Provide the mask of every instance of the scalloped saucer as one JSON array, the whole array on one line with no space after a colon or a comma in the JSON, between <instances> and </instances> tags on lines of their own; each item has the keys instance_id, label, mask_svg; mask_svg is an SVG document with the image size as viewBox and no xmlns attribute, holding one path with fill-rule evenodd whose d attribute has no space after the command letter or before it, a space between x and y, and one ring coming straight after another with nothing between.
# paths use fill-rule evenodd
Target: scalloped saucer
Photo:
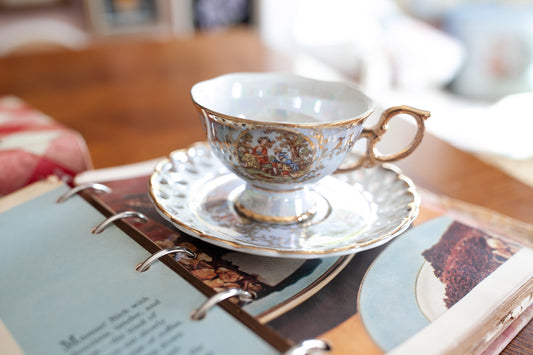
<instances>
[{"instance_id":1,"label":"scalloped saucer","mask_svg":"<svg viewBox=\"0 0 533 355\"><path fill-rule=\"evenodd\" d=\"M418 213L420 200L412 181L391 164L385 164L369 169L359 169L353 172L326 177L312 187L314 193L320 195L323 206L319 206L320 212L304 223L281 225L258 222L243 217L234 210L234 201L244 186L244 181L226 169L210 152L207 143L201 142L195 144L188 149L177 150L158 163L150 179L150 195L159 213L182 231L209 243L232 250L271 257L314 258L349 254L378 246L390 240L407 229Z\"/></svg>"}]
</instances>

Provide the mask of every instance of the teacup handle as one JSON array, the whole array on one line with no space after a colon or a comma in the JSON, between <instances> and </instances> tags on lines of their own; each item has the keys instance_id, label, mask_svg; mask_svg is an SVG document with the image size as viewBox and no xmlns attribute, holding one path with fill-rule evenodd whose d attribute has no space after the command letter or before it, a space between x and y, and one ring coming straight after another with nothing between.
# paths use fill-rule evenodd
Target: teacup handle
<instances>
[{"instance_id":1,"label":"teacup handle","mask_svg":"<svg viewBox=\"0 0 533 355\"><path fill-rule=\"evenodd\" d=\"M373 128L364 128L358 139L365 138L367 139L366 151L359 160L348 166L342 166L337 169L335 173L349 172L362 167L371 167L379 163L392 162L404 158L413 152L421 142L425 131L425 121L431 114L427 111L421 110L404 105L390 108L383 112L378 123ZM379 152L375 146L380 140L387 130L389 121L398 114L407 114L411 116L416 120L417 126L417 131L415 136L410 143L405 148L398 152L390 155L385 155Z\"/></svg>"}]
</instances>

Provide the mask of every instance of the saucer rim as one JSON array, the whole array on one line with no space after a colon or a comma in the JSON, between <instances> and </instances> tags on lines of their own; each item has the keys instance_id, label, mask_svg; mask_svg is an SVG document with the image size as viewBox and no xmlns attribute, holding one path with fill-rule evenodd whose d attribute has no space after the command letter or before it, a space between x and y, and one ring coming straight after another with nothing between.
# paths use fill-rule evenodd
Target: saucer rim
<instances>
[{"instance_id":1,"label":"saucer rim","mask_svg":"<svg viewBox=\"0 0 533 355\"><path fill-rule=\"evenodd\" d=\"M200 146L205 147L209 150L209 146L207 142L198 142L186 148L174 150L166 157L162 159L157 163L149 180L149 195L156 208L160 215L166 219L183 232L211 244L224 248L246 253L271 257L316 258L334 256L341 256L355 253L382 245L403 233L408 228L418 215L420 210L420 197L412 180L407 176L395 165L388 163L378 164L371 169L379 168L390 171L396 175L397 179L403 182L406 186L405 191L411 194L414 198L405 205L409 210L408 214L391 230L372 239L353 243L344 247L330 248L323 250L302 250L298 249L290 250L272 248L253 245L232 241L203 232L189 225L185 222L177 219L170 213L158 202L154 192L155 189L153 180L157 174L162 173L162 167L172 161L169 157L178 152L186 152L191 148ZM355 174L355 171L332 174L333 177L348 174ZM228 170L220 176L229 175L233 175L236 180L240 178Z\"/></svg>"}]
</instances>

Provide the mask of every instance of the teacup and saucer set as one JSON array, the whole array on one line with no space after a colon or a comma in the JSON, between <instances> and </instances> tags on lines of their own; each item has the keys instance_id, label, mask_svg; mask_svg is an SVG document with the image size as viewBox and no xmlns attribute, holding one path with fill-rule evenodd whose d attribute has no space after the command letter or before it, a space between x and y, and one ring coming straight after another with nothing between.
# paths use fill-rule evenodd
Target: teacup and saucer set
<instances>
[{"instance_id":1,"label":"teacup and saucer set","mask_svg":"<svg viewBox=\"0 0 533 355\"><path fill-rule=\"evenodd\" d=\"M208 142L195 144L187 149L177 150L158 163L150 179L150 195L161 215L187 234L224 248L263 256L297 258L317 258L350 254L383 244L403 232L418 214L420 200L413 182L391 163L408 155L419 145L424 133L424 122L429 116L428 112L404 106L394 107L383 112L376 126L369 128L362 126L374 110L374 101L349 84L322 81L281 73L233 73L198 83L191 90L192 99L201 116ZM417 133L408 146L395 154L383 155L375 146L387 129L389 120L400 114L412 115L417 124ZM358 139L366 139L366 152L358 155L352 151Z\"/></svg>"}]
</instances>

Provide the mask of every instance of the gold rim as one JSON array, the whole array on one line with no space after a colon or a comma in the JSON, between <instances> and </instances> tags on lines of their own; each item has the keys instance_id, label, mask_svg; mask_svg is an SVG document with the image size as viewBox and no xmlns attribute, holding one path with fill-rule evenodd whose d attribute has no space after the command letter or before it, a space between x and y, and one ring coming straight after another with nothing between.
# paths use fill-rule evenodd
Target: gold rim
<instances>
[{"instance_id":1,"label":"gold rim","mask_svg":"<svg viewBox=\"0 0 533 355\"><path fill-rule=\"evenodd\" d=\"M256 221L277 224L282 224L286 225L304 222L310 220L316 213L316 209L303 213L299 215L283 217L279 216L270 216L257 213L252 211L241 204L241 203L237 201L233 204L237 212L245 217Z\"/></svg>"},{"instance_id":2,"label":"gold rim","mask_svg":"<svg viewBox=\"0 0 533 355\"><path fill-rule=\"evenodd\" d=\"M301 123L279 122L271 122L237 117L212 110L198 103L192 98L194 106L201 111L204 111L218 119L225 119L232 122L269 126L275 125L275 126L299 128L333 127L346 125L349 124L359 124L367 118L374 112L374 108L370 107L367 111L357 117L334 121L335 122L309 122Z\"/></svg>"},{"instance_id":3,"label":"gold rim","mask_svg":"<svg viewBox=\"0 0 533 355\"><path fill-rule=\"evenodd\" d=\"M366 109L360 114L355 117L340 119L333 122L314 122L300 123L280 122L275 124L290 127L305 127L328 126L335 126L344 125L351 122L361 123L359 122L365 119L373 113L375 109L375 102L368 96L353 85L347 82L337 81L319 80L291 73L283 72L273 72L269 73L263 72L237 72L217 76L194 84L189 93L193 103L198 109L203 110L213 115L226 119L241 123L255 123L270 124L267 122L240 118L213 110L206 107L195 100L193 93L194 88L202 84L233 76L264 77L273 75L279 77L296 79L300 81L304 81L310 85L315 84L342 86L356 92L367 101Z\"/></svg>"}]
</instances>

